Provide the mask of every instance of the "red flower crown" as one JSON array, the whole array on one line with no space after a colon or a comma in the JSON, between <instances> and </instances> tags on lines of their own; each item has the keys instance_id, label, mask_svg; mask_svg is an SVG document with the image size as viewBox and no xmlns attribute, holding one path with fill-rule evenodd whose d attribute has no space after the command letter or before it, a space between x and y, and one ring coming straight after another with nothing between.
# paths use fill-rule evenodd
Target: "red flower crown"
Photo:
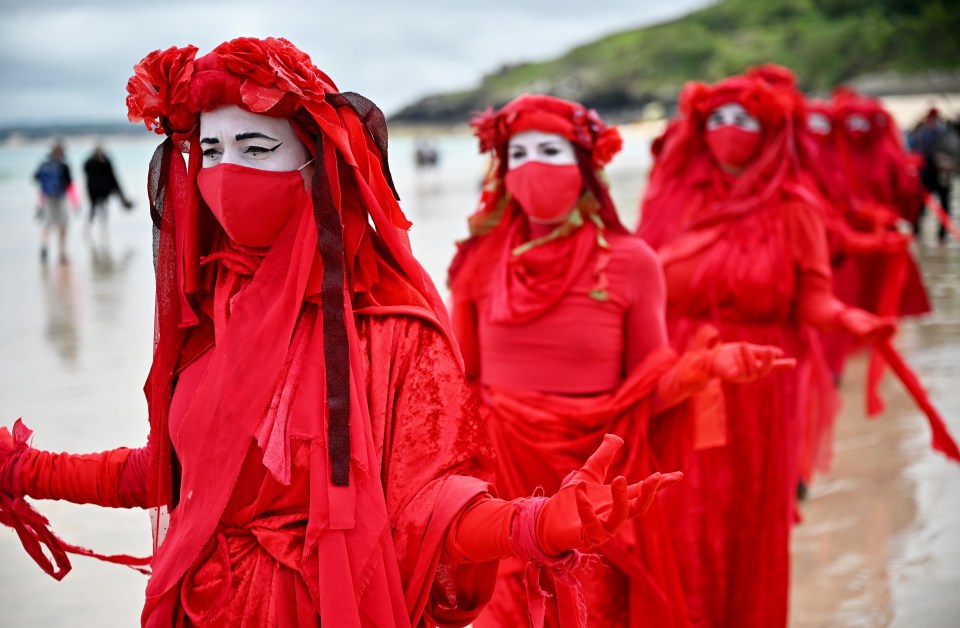
<instances>
[{"instance_id":1,"label":"red flower crown","mask_svg":"<svg viewBox=\"0 0 960 628\"><path fill-rule=\"evenodd\" d=\"M596 168L602 168L622 149L622 140L617 127L608 127L600 118L596 111L577 103L546 95L522 95L496 111L491 106L473 118L470 124L479 140L481 152L494 151L502 161L509 138L518 133L529 130L537 130L559 134L590 152L592 165Z\"/></svg>"},{"instance_id":2,"label":"red flower crown","mask_svg":"<svg viewBox=\"0 0 960 628\"><path fill-rule=\"evenodd\" d=\"M143 122L148 129L160 134L185 133L195 126L198 112L227 104L239 104L254 113L281 116L290 115L301 101L323 101L325 93L338 91L329 77L313 65L308 55L283 38L237 38L220 45L206 56L196 59L197 47L189 46L151 52L134 68L135 74L129 80L127 86L128 119L132 122ZM202 79L204 74L211 71L219 74L217 78ZM223 80L226 74L233 75L233 80Z\"/></svg>"},{"instance_id":3,"label":"red flower crown","mask_svg":"<svg viewBox=\"0 0 960 628\"><path fill-rule=\"evenodd\" d=\"M688 82L681 91L679 102L679 110L690 119L698 129L702 129L710 113L724 104L737 103L758 119L764 129L772 129L782 124L792 113L797 104L789 90L776 88L758 74L731 77L710 85L699 82Z\"/></svg>"}]
</instances>

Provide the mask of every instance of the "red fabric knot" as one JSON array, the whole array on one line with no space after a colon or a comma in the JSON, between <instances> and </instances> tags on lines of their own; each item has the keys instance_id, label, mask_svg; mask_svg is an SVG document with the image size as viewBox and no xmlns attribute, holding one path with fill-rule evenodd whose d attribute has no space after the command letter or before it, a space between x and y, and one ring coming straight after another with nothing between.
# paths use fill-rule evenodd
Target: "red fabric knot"
<instances>
[{"instance_id":1,"label":"red fabric knot","mask_svg":"<svg viewBox=\"0 0 960 628\"><path fill-rule=\"evenodd\" d=\"M583 555L578 550L570 550L558 556L552 556L544 553L536 539L536 521L548 498L541 495L515 500L516 512L511 529L511 547L515 555L527 562L524 573L524 582L526 589L530 625L534 628L543 628L547 598L551 595L541 588L540 580L543 569L547 569L554 578L561 627L584 628L587 624L587 612L585 600L575 573L581 567Z\"/></svg>"},{"instance_id":2,"label":"red fabric knot","mask_svg":"<svg viewBox=\"0 0 960 628\"><path fill-rule=\"evenodd\" d=\"M217 274L216 286L213 305L215 334L218 341L231 315L233 301L236 296L261 265L268 249L256 249L240 246L228 241L223 249L209 255L201 257L200 261L201 265L217 262L221 265L223 270Z\"/></svg>"}]
</instances>

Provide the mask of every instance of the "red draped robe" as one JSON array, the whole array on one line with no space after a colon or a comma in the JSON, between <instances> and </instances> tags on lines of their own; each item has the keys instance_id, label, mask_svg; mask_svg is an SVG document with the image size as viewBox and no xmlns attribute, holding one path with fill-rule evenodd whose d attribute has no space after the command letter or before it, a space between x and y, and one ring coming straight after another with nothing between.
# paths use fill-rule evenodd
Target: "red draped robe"
<instances>
[{"instance_id":1,"label":"red draped robe","mask_svg":"<svg viewBox=\"0 0 960 628\"><path fill-rule=\"evenodd\" d=\"M531 495L540 488L548 495L559 489L561 481L595 450L607 432L624 437L626 454L611 472L635 481L658 469L648 442L659 431L668 431L677 411L651 416L659 378L676 360L666 341L663 316L664 300L662 272L654 253L639 238L608 232L609 256L601 267L608 293L602 301L590 295L597 288L598 249L587 255L585 263L574 265L577 237L592 243L596 237L589 224L577 232L523 253L537 258L514 266L512 297L523 286L530 310L563 284L546 279L571 266L577 270L557 299L538 316L517 322L498 321L490 315L493 291L502 289L495 260L467 281L453 283L453 323L469 375L482 385L482 412L492 435L499 462L498 487L505 499ZM685 626L686 621L679 576L669 540L669 525L657 503L650 512L626 526L578 575L586 597L590 626ZM526 602L520 561L503 560L495 596L475 626L520 626L526 623ZM544 236L550 227L530 225L529 239ZM483 257L485 246L498 250L494 244L481 241L471 254ZM558 616L548 613L548 625L558 626ZM540 583L550 591L551 581Z\"/></svg>"},{"instance_id":2,"label":"red draped robe","mask_svg":"<svg viewBox=\"0 0 960 628\"><path fill-rule=\"evenodd\" d=\"M365 430L375 449L376 465L369 478L379 478L389 519L389 533L381 541L385 565L361 578L362 589L355 586L356 575L347 573L304 550L311 482L324 481L325 470L316 468L326 455L312 456L307 442L291 443L292 472L289 486L278 482L262 464L263 451L252 440L240 475L215 532L172 593L173 626L318 626L321 621L334 626L468 624L491 594L497 563L470 565L452 563L442 549L447 528L464 507L492 488L482 478L489 478L493 462L482 423L448 340L433 324L417 316L384 314L356 317L370 423ZM29 496L112 506L147 507L145 449L134 451L126 464L110 464L117 454L109 451L94 458L97 468L83 475L84 481L58 474L68 454L41 459L35 454L24 463L24 485ZM182 420L211 354L209 350L181 371L171 410L171 440L175 446L191 432ZM317 601L334 595L345 600L328 608ZM181 459L182 473L191 474L193 460Z\"/></svg>"}]
</instances>

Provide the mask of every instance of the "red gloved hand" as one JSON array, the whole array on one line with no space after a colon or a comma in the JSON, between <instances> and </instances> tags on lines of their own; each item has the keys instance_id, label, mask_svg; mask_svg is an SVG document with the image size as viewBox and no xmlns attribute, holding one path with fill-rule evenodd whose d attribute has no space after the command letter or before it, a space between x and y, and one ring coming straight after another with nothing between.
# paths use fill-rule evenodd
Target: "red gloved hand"
<instances>
[{"instance_id":1,"label":"red gloved hand","mask_svg":"<svg viewBox=\"0 0 960 628\"><path fill-rule=\"evenodd\" d=\"M760 345L744 342L723 343L715 348L711 368L712 374L722 380L734 383L743 383L753 381L774 372L792 369L796 366L796 360L792 358L783 358L784 353L781 348L768 345Z\"/></svg>"},{"instance_id":2,"label":"red gloved hand","mask_svg":"<svg viewBox=\"0 0 960 628\"><path fill-rule=\"evenodd\" d=\"M620 475L609 484L605 483L607 472L617 452L623 444L623 439L608 433L597 451L587 460L582 468L569 476L560 490L548 499L536 521L536 539L541 549L547 554L555 556L569 550L586 550L599 546L611 539L627 521L644 513L651 505L657 491L679 481L683 477L681 472L661 474L656 472L637 484L628 485L626 478Z\"/></svg>"},{"instance_id":3,"label":"red gloved hand","mask_svg":"<svg viewBox=\"0 0 960 628\"><path fill-rule=\"evenodd\" d=\"M849 307L838 314L838 322L843 329L865 343L873 343L888 338L896 332L896 319L892 317L880 317L858 308Z\"/></svg>"}]
</instances>

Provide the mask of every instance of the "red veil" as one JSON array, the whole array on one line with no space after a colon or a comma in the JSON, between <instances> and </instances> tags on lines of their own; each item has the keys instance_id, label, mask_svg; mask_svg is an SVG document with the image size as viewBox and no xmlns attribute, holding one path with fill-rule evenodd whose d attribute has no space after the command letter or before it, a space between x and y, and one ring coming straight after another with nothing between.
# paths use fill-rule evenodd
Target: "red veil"
<instances>
[{"instance_id":1,"label":"red veil","mask_svg":"<svg viewBox=\"0 0 960 628\"><path fill-rule=\"evenodd\" d=\"M448 283L453 291L473 296L476 290L490 285L491 274L497 272L493 301L497 319L507 321L530 320L547 310L562 296L592 257L596 246L603 247L602 234L606 231L623 234L628 233L618 217L600 170L621 150L622 142L618 129L605 126L595 112L577 103L546 95L524 95L512 101L495 113L490 108L471 122L480 143L481 152L491 152L491 159L477 210L469 219L470 237L459 244L458 251L449 268ZM527 222L516 201L511 198L504 185L507 146L510 136L532 129L559 134L574 144L585 190L578 205L580 222L566 225L566 236L533 248L518 256L510 255L516 246L527 240ZM598 262L596 290L605 290L602 274L605 257L601 255ZM532 283L524 275L533 272L538 274L536 291L525 288Z\"/></svg>"},{"instance_id":2,"label":"red veil","mask_svg":"<svg viewBox=\"0 0 960 628\"><path fill-rule=\"evenodd\" d=\"M141 60L128 84L129 118L167 136L151 163L149 187L155 231L156 315L154 360L145 389L150 417L148 501L162 515L154 536L154 574L148 585L144 623L169 626L172 590L214 532L253 439L263 451L263 464L280 483L290 482L290 441L310 441L310 494L303 567L316 607L324 609L324 617L356 616L360 591L370 587L391 590L390 600L407 598L407 609L383 599L381 621L416 622L432 578L429 550L416 565L400 565L408 581L413 570L420 575L402 592L378 469L380 462L371 439L355 314L400 313L430 322L447 338L452 355L459 355L449 334L445 309L428 276L412 256L405 231L411 225L399 207L387 165L386 125L381 110L358 94L342 93L308 56L284 39L239 38L225 43L199 59L193 46L156 51ZM199 112L234 104L254 113L288 119L316 159L309 207L300 208L261 263L230 244L199 194L195 179L201 166L198 130ZM181 438L179 458L192 460L189 476L181 476L178 456L173 454L168 419L177 374L214 343L211 296L217 278L207 255L260 266L244 293L244 307L234 307L228 331L221 336L187 415L191 438ZM453 491L440 480L432 491L439 527L463 506L462 494L443 501ZM335 587L321 584L319 556L326 572L341 579ZM337 593L352 577L355 595ZM166 539L163 518L172 511ZM292 409L283 401L296 391Z\"/></svg>"}]
</instances>

